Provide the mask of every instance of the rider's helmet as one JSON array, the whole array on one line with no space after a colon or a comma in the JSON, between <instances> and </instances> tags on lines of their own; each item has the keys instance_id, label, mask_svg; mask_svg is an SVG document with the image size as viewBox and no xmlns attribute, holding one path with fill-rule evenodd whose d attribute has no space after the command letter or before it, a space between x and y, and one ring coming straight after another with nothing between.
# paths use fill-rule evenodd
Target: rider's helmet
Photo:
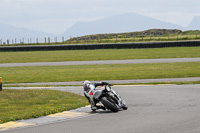
<instances>
[{"instance_id":1,"label":"rider's helmet","mask_svg":"<svg viewBox=\"0 0 200 133\"><path fill-rule=\"evenodd\" d=\"M87 80L86 79L83 83L83 87L86 92L88 92L90 90L90 86L91 82Z\"/></svg>"}]
</instances>

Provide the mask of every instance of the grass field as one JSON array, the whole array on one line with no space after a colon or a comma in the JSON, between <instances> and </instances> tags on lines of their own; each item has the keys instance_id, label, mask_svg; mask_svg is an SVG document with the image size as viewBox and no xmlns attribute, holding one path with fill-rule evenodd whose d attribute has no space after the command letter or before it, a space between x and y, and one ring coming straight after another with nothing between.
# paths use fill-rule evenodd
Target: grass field
<instances>
[{"instance_id":1,"label":"grass field","mask_svg":"<svg viewBox=\"0 0 200 133\"><path fill-rule=\"evenodd\" d=\"M4 90L0 92L0 124L3 123L10 121L14 121L22 119L35 118L37 117L68 110L74 109L79 107L87 105L88 103L85 97L71 93L52 90Z\"/></svg>"},{"instance_id":2,"label":"grass field","mask_svg":"<svg viewBox=\"0 0 200 133\"><path fill-rule=\"evenodd\" d=\"M27 39L25 43L24 42L19 41L22 43L14 44L8 44L0 45L0 47L7 46L19 46L38 45L53 45L72 44L88 44L107 43L116 43L143 42L152 42L171 41L176 41L195 40L200 40L200 31L198 30L191 30L187 31L164 29L149 29L149 30L133 32L123 33L119 33L101 34L89 35L77 37L73 37L67 40L61 42L57 42L54 38L53 42L47 42L45 43L44 39L43 41L35 43L26 43L28 41Z\"/></svg>"},{"instance_id":3,"label":"grass field","mask_svg":"<svg viewBox=\"0 0 200 133\"><path fill-rule=\"evenodd\" d=\"M112 34L114 33L108 34L104 34L88 35L79 37L75 37L70 39L63 43L70 44L87 44L106 43L118 43L137 42L152 42L171 41L176 41L195 40L199 40L200 38L200 31L198 30L183 31L177 30L158 29L152 29L148 30L135 32L124 33L120 33Z\"/></svg>"},{"instance_id":4,"label":"grass field","mask_svg":"<svg viewBox=\"0 0 200 133\"><path fill-rule=\"evenodd\" d=\"M189 63L161 63L139 64L123 64L101 65L91 65L69 66L53 66L31 67L13 67L1 68L0 71L1 75L3 78L4 83L22 83L31 82L29 83L38 82L52 82L71 81L75 81L92 80L90 81L97 80L111 80L134 79L144 79L167 78L172 78L195 77L200 77L200 62L191 62Z\"/></svg>"},{"instance_id":5,"label":"grass field","mask_svg":"<svg viewBox=\"0 0 200 133\"><path fill-rule=\"evenodd\" d=\"M155 36L151 37L147 36L133 37L127 37L125 38L124 36L116 39L114 36L114 38L104 39L89 40L85 40L69 41L65 42L65 44L90 44L107 43L125 43L142 42L159 42L166 41L164 42L169 41L187 41L185 40L189 41L200 40L200 35L188 35L190 36L184 35L179 35L177 39L177 35L173 34L175 35L169 35L171 36L166 35L164 36Z\"/></svg>"},{"instance_id":6,"label":"grass field","mask_svg":"<svg viewBox=\"0 0 200 133\"><path fill-rule=\"evenodd\" d=\"M188 63L161 63L139 64L123 64L101 65L91 65L69 66L52 66L30 67L0 67L0 77L3 77L3 83L23 83L46 82L56 82L75 81L92 80L90 81L99 80L111 80L134 79L143 79L166 78L200 77L200 62ZM101 50L89 50L55 51L44 51L22 52L0 52L0 63L41 62L73 61L98 60L111 60L134 59L143 59L166 58L200 57L200 47L181 47L177 48L166 48L144 49L123 49ZM76 108L84 106L88 103L85 98L71 93L49 90L9 90L3 89L0 94L0 123L22 119L33 118ZM187 82L188 83L199 83L199 81L194 82ZM157 84L156 82L151 84ZM181 82L185 84L186 82Z\"/></svg>"},{"instance_id":7,"label":"grass field","mask_svg":"<svg viewBox=\"0 0 200 133\"><path fill-rule=\"evenodd\" d=\"M58 51L42 51L22 52L0 52L0 63L15 63L34 62L48 62L69 61L76 61L97 60L112 60L133 59L145 59L166 58L172 58L193 57L200 57L200 47L175 47L173 48L164 48L144 49L119 49L91 50L78 50Z\"/></svg>"}]
</instances>

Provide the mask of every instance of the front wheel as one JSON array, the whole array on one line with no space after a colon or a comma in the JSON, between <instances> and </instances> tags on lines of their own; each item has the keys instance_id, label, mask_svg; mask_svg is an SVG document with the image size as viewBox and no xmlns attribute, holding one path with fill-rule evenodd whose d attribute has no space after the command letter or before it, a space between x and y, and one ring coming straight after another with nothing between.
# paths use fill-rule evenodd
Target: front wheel
<instances>
[{"instance_id":1,"label":"front wheel","mask_svg":"<svg viewBox=\"0 0 200 133\"><path fill-rule=\"evenodd\" d=\"M109 109L113 112L118 112L119 110L119 109L116 105L111 102L105 97L104 96L101 100L101 102L105 107Z\"/></svg>"},{"instance_id":2,"label":"front wheel","mask_svg":"<svg viewBox=\"0 0 200 133\"><path fill-rule=\"evenodd\" d=\"M127 105L123 105L122 108L123 110L127 110L128 109Z\"/></svg>"},{"instance_id":3,"label":"front wheel","mask_svg":"<svg viewBox=\"0 0 200 133\"><path fill-rule=\"evenodd\" d=\"M125 101L123 99L122 101L122 107L120 107L124 110L127 110L128 108L128 106L127 106Z\"/></svg>"}]
</instances>

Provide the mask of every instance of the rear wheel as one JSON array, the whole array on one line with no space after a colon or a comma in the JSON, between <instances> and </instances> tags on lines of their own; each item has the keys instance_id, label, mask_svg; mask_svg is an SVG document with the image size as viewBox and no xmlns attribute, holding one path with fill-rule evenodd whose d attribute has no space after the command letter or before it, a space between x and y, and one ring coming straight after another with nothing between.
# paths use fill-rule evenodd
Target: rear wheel
<instances>
[{"instance_id":1,"label":"rear wheel","mask_svg":"<svg viewBox=\"0 0 200 133\"><path fill-rule=\"evenodd\" d=\"M104 96L101 100L101 102L105 107L109 109L113 112L118 112L119 110L119 109L115 104L111 102L105 97Z\"/></svg>"}]
</instances>

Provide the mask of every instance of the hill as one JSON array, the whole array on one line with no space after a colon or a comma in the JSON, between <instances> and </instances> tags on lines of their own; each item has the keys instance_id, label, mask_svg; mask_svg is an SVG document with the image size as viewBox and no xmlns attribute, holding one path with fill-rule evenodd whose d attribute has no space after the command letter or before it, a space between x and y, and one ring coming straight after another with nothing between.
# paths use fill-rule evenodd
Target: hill
<instances>
[{"instance_id":1,"label":"hill","mask_svg":"<svg viewBox=\"0 0 200 133\"><path fill-rule=\"evenodd\" d=\"M102 34L88 35L79 37L75 37L68 40L69 41L78 41L76 40L81 41L94 40L105 39L111 39L116 38L116 36L119 38L123 38L138 37L153 36L151 37L155 36L172 35L176 35L178 32L178 34L183 33L181 30L175 29L151 29L147 30L135 32L118 33L112 34L114 33L108 34Z\"/></svg>"},{"instance_id":2,"label":"hill","mask_svg":"<svg viewBox=\"0 0 200 133\"><path fill-rule=\"evenodd\" d=\"M185 29L190 30L200 30L200 16L195 16L188 27Z\"/></svg>"},{"instance_id":3,"label":"hill","mask_svg":"<svg viewBox=\"0 0 200 133\"><path fill-rule=\"evenodd\" d=\"M24 28L17 28L13 26L6 24L0 23L0 41L2 38L2 42L6 42L8 38L9 40L10 38L10 41L15 39L16 37L17 41L18 44L21 38L22 41L24 37L24 41L27 41L29 37L30 39L31 37L32 42L35 42L37 37L39 42L41 40L43 41L45 37L51 37L55 36L55 35L43 32L32 30Z\"/></svg>"},{"instance_id":4,"label":"hill","mask_svg":"<svg viewBox=\"0 0 200 133\"><path fill-rule=\"evenodd\" d=\"M148 29L184 29L184 27L171 23L161 21L150 17L144 16L134 13L128 13L120 15L119 15L106 18L101 20L90 22L79 22L77 23L67 30L66 31L63 35L63 36L70 37L70 36L73 37L81 36L94 34L111 33L121 33L125 32L142 31Z\"/></svg>"}]
</instances>

